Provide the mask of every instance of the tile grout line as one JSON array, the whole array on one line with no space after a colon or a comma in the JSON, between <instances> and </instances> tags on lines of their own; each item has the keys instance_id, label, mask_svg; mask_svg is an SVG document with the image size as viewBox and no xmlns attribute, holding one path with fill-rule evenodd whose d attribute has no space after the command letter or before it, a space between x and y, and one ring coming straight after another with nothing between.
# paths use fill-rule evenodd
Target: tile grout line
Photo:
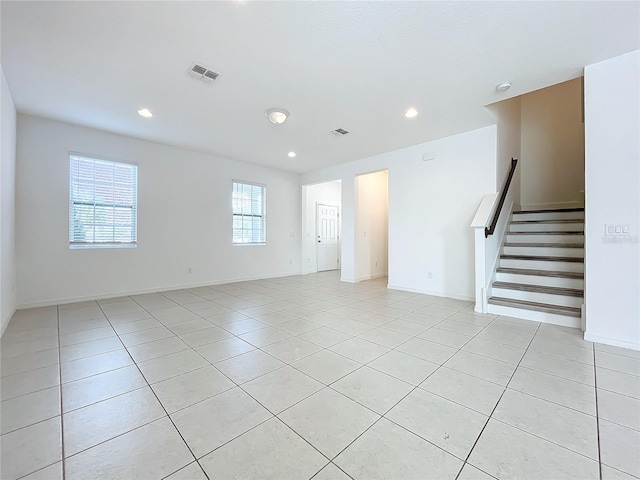
<instances>
[{"instance_id":1,"label":"tile grout line","mask_svg":"<svg viewBox=\"0 0 640 480\"><path fill-rule=\"evenodd\" d=\"M410 430L391 419L385 416L394 408L403 400L417 389L420 388L421 390L444 399L460 406L478 413L486 417L486 415L459 403L420 387L420 385L427 380L442 368L446 368L445 364L453 355L440 364L437 369L436 369L397 402L383 414L381 418L383 418L397 426L422 439L433 446L458 459L463 462L462 467L464 467L465 461L459 457L415 432Z\"/></svg>"},{"instance_id":2,"label":"tile grout line","mask_svg":"<svg viewBox=\"0 0 640 480\"><path fill-rule=\"evenodd\" d=\"M425 330L425 332L433 328L435 328L443 322L452 317L460 313L464 313L463 309L458 311L454 312L452 312L450 316L442 319L440 319L440 320L437 324L429 326L430 327ZM189 311L194 314L198 317L203 318L208 321L206 317L202 317L199 313L189 310L188 306L187 306L180 304L173 300L167 297L164 298L166 298L170 301L174 303L178 306ZM380 421L380 418L384 417L391 409L406 397L406 396L401 399L395 404L381 417L373 424L346 447L344 448L347 448L354 442L363 434L370 428ZM389 322L388 322L382 325L371 325L373 331L373 329L384 328L384 325L385 325L393 321L400 320L403 318L401 317L396 318L390 317L389 318ZM354 301L352 302L354 303L359 302L363 302L368 303L368 299L364 299L364 300L352 298L352 295L356 295L357 294L353 292L349 294L351 295L343 296L343 298L348 298ZM292 366L292 363L294 363L299 360L302 360L302 358L301 359L297 359L291 362L283 362L284 365L279 368L284 368L284 366L289 366L293 368L297 371L304 374L309 377L312 378L304 372L303 372ZM462 351L462 348L468 343L474 339L477 335L481 333L481 331L488 326L490 324L488 324L479 332L472 336L471 337L465 344L460 347L457 348L457 352ZM335 391L331 386L331 384L327 385L323 384L323 387L319 390L308 396L296 403L298 403L303 401L310 396L321 391L326 388L330 388L334 391ZM257 402L264 407L261 403L254 398L239 384L237 384L232 380L228 377L231 381L231 382L246 393ZM490 416L489 417L491 418L500 401L500 400L506 391L507 386L505 386L503 392L493 410ZM329 462L317 472L314 476L318 474L323 469L327 467L329 463L331 463L337 468L341 468L334 463L333 464L333 460L329 459ZM320 348L319 352L323 350L328 350L338 355L342 355L340 353L336 352L334 352L328 348L321 345L318 345ZM202 354L196 350L196 347L194 347L188 344L186 344L188 349L195 351L198 355L202 357ZM509 383L515 374L516 370L520 367L520 364L524 355L521 357L520 361L514 370L508 383ZM526 354L533 339L537 335L540 328L539 324L536 332L529 343L529 346L525 350L525 354ZM355 371L359 370L360 369L364 366L370 366L368 365L376 359L374 359L364 364L360 365ZM242 299L242 296L236 296L240 294L238 292L234 292L234 294L230 294L225 292L222 292L226 295L230 295ZM238 338L243 341L245 341L238 335L234 334L231 332L229 332L232 336L228 338ZM437 369L432 372L427 378L432 375L443 366L446 361L444 363L439 365ZM418 335L413 335L408 339L400 345L401 345L409 341L413 338L419 338ZM177 338L181 339L181 337L173 332L173 330L167 326L163 324L166 328L170 330ZM269 328L271 327L279 330L276 326L267 324L266 323L264 328ZM408 395L412 392L415 391L416 388L420 388L418 384L413 387L407 395ZM300 335L302 335L307 332L303 332L303 333L296 335L294 335L290 338L301 338ZM207 363L215 368L219 371L215 365L214 365L209 361L205 358L205 359ZM207 301L216 304L216 302L203 297L203 301ZM263 351L261 347L256 347L256 349L260 350L267 354L267 355L274 356L272 355L271 355L267 352ZM295 317L297 318L291 320L305 320L305 318L303 317ZM363 314L370 313L375 313L375 308L374 310L363 312ZM260 292L256 292L256 293L266 295L264 296L269 296L269 293ZM332 328L325 325L319 324L319 328L324 328L322 327L330 328ZM248 431L239 435L230 441L232 441L241 436L248 432ZM285 302L289 302L292 300L288 300L283 298L279 301ZM143 375L147 384L152 390L153 392L153 389L149 383ZM266 375L273 372L279 370L277 369L270 372L268 372L260 376ZM362 338L361 338L357 335L356 335L351 338L359 338L362 340L367 340ZM280 285L290 285L285 282L280 283L276 282ZM482 430L476 440L476 444L482 434ZM402 316L403 317L415 312L415 310L412 312L407 312L407 314ZM276 414L271 416L270 419L274 417L274 416L279 419L278 414ZM290 427L285 423L285 425L297 434L297 432ZM387 351L392 351L396 349L398 346L394 347ZM133 362L136 366L137 368L138 364L139 363L134 360ZM340 318L340 320L345 321L343 320L348 320L348 318ZM221 328L220 326L212 323L212 326L215 326ZM313 290L309 288L305 288L305 290L309 291ZM274 292L278 292L281 290L274 289ZM301 304L298 306L302 306L303 307L307 305L305 304ZM466 459L463 463L463 468L466 463ZM220 373L226 377L226 376L227 375L222 372ZM354 372L351 372L345 375L345 376L349 375ZM247 291L251 292L252 290L251 289L247 289ZM125 346L124 348L128 351L128 347ZM116 335L119 339L119 333L118 335L116 331ZM339 456L344 450L344 449L338 454ZM471 453L471 451L467 457L467 459L468 459ZM198 460L196 458L196 463L200 464L199 463ZM444 344L443 344L442 343L439 345L449 346ZM389 352L386 352L381 355L380 356L384 355ZM60 388L62 388L62 383L60 383ZM168 414L165 408L165 413L169 416ZM389 376L395 378L397 378L392 375ZM306 358L310 355L308 355L304 357L303 358ZM323 312L323 310L319 310L319 312ZM423 340L427 341L431 341L429 340L423 339ZM417 437L422 438L418 434ZM303 440L304 440L304 437L300 436ZM383 347L388 348L390 347L387 347L383 345ZM274 357L279 360L281 360L277 357ZM472 451L475 446L475 443L472 449ZM133 301L137 303L135 300L131 299ZM401 300L396 301L400 303ZM106 317L108 321L108 316L107 318L105 314L105 319ZM152 318L156 318L153 315L152 316ZM247 317L248 319L254 317ZM491 324L495 318L490 322ZM216 342L209 342L210 344ZM419 357L414 357L419 359L421 358ZM569 380L564 378L563 378L563 380ZM415 435L413 432L409 431L411 433ZM322 300L318 300L319 303ZM371 342L375 344L377 343L375 342ZM130 352L128 356L131 356ZM60 361L60 353L59 355L59 359ZM410 355L411 357L410 353L405 355ZM156 394L156 398L159 400ZM404 427L400 426L400 427L404 429ZM310 445L314 448L313 445L309 444ZM335 459L338 456L336 455L337 456L333 458ZM200 296L196 294L195 294L193 295ZM450 332L453 333L458 333L456 332ZM349 400L353 400L348 397L345 397L351 399ZM336 382L332 382L332 385L334 383ZM265 420L265 422L268 421L269 420ZM256 427L252 427L255 428L258 426L257 424ZM63 461L64 459L64 454L63 456ZM388 306L392 306L390 305L385 305ZM59 366L60 366L60 362L59 361ZM159 403L162 405L162 402ZM260 425L264 422L263 422L259 424ZM226 307L224 308L228 308L230 307ZM58 331L58 335L59 337L59 333ZM403 332L399 332L397 333L401 333ZM314 352L314 354L316 353L318 352ZM492 357L488 357L486 358L490 358ZM369 368L373 368L375 367L371 367ZM139 369L138 367L138 371L140 371ZM360 402L356 402L354 403L358 403ZM367 407L365 406L365 408L369 408ZM485 422L485 426L486 428L486 424ZM429 441L425 439L427 442ZM111 324L110 320L109 323ZM421 334L424 333L423 331ZM344 378L344 375L343 377L340 378ZM269 411L269 409L266 410ZM201 465L200 468L202 468ZM242 287L237 287L240 288ZM291 302L294 303L296 302ZM258 305L261 306L263 305ZM422 308L424 307L419 307ZM113 324L112 327L113 329ZM307 339L302 339L305 340ZM314 342L309 342L312 343ZM439 342L434 342L437 343ZM469 352L472 353L474 352ZM345 357L348 358L350 357ZM375 357L378 358L380 357ZM595 364L594 367L595 369ZM206 367L201 367L204 368ZM563 377L558 377L561 378ZM254 379L250 380L251 381ZM401 380L403 379L398 379ZM249 382L244 382L247 383ZM155 395L155 390L154 393ZM341 392L336 392L339 393ZM453 402L456 403L458 402ZM465 407L468 408L470 407ZM500 420L495 420L498 421ZM174 426L175 428L175 423ZM195 459L195 454L194 457Z\"/></svg>"},{"instance_id":3,"label":"tile grout line","mask_svg":"<svg viewBox=\"0 0 640 480\"><path fill-rule=\"evenodd\" d=\"M470 457L481 437L489 422L492 418L494 413L507 390L510 383L521 364L522 360L526 354L533 341L535 337L538 333L540 328L541 323L539 321L535 332L532 336L520 360L513 371L508 382L506 384L503 391L487 419L485 423L472 446L464 461L463 466L456 476L455 480L458 480L461 473L465 465L467 464ZM474 465L469 463L472 467L479 468Z\"/></svg>"},{"instance_id":4,"label":"tile grout line","mask_svg":"<svg viewBox=\"0 0 640 480\"><path fill-rule=\"evenodd\" d=\"M241 436L245 433L246 433L251 430L252 430L263 423L265 422L262 422L261 423L252 428L246 432L240 434L219 447L216 448L216 449L221 447L221 446L226 445L226 443L230 443L229 442L234 440L240 436ZM246 393L250 396L252 396L247 392L240 386L242 385L236 384L233 380L229 379ZM119 436L123 435L132 431L135 430L135 429L134 429L127 432L126 432L111 438L115 438ZM255 401L259 403L268 411L270 411L269 410L257 400L254 398ZM136 429L146 425L153 422L152 420L151 422L147 422L147 423L136 428ZM296 404L299 403L310 396L312 395L310 395L297 402L296 403ZM280 368L283 368L285 366L289 366L291 365L286 363L286 362L282 362L286 365L282 365L284 366ZM304 440L306 441L306 439L295 432L295 430L291 429ZM195 350L194 348L188 345L189 348L187 349ZM215 367L215 366L211 364L212 363L205 359L210 365ZM357 369L359 369L366 365L367 364L363 364ZM271 373L276 370L274 370L273 371L265 373L264 375ZM104 443L109 440L112 440L110 439L109 439L99 443ZM313 445L309 444L311 446L315 449L317 450ZM329 388L326 384L324 387L325 388ZM285 423L286 426L290 428L287 424ZM210 453L204 454L207 455L212 452L208 452ZM221 373L226 376L222 371ZM369 409L370 410L369 408L365 406L365 408ZM302 373L304 374L304 372L299 372ZM107 319L109 318L105 316ZM150 386L150 384L146 383ZM199 403L201 402L197 402L195 403ZM88 448L92 448L94 447L90 447ZM377 412L373 412L376 413L377 415ZM273 415L276 416L277 418L277 415ZM319 453L323 454L320 452L319 452ZM331 460L330 463L332 463ZM195 352L198 353L200 352ZM263 352L266 353L268 352ZM352 373L354 372L349 372ZM146 376L145 379L146 381ZM173 378L175 377L170 377ZM314 377L309 377L312 378ZM145 387L140 387L143 388ZM224 392L219 392L222 393ZM318 392L313 392L316 393ZM336 392L339 393L341 392ZM266 422L267 420L264 421ZM84 449L87 450L89 449ZM195 454L194 457L195 459ZM347 356L346 358L348 358ZM279 369L275 369L277 370ZM262 374L261 376L263 376ZM257 378L259 378L258 376ZM247 383L246 381L245 383ZM320 383L322 383L321 381ZM343 395L342 393L341 395ZM111 398L113 398L112 396ZM210 396L209 398L211 398ZM347 396L346 398L348 398ZM357 401L356 403L358 403ZM282 413L281 411L280 413ZM271 418L273 418L272 416ZM156 421L155 419L154 421ZM280 421L282 421L281 419ZM402 428L404 428L403 426ZM80 453L79 451L78 453ZM198 461L197 459L196 461ZM134 362L135 364L135 361ZM144 375L143 376L144 378ZM279 420L279 417L278 418ZM326 456L325 457L326 459Z\"/></svg>"},{"instance_id":5,"label":"tile grout line","mask_svg":"<svg viewBox=\"0 0 640 480\"><path fill-rule=\"evenodd\" d=\"M153 389L136 362L131 355L129 351L120 338L120 336L113 326L113 325L104 311L101 305L96 301L98 306L109 323L119 341L122 343L123 347L131 359L136 368L146 383L148 387L158 402L165 414L166 418L168 418L179 435L195 461L197 462L197 459L192 450L178 429L166 410L164 406L157 396L156 392ZM150 424L161 419L155 419L121 434L120 436L133 431ZM131 300L138 305L145 311L150 314L152 314L136 301L129 296L128 296ZM104 443L118 436L113 437L101 442ZM204 470L200 467L208 480L209 478ZM190 461L187 465L183 465L178 471L191 463ZM85 451L95 446L93 446L83 450ZM173 471L170 475L174 473Z\"/></svg>"},{"instance_id":6,"label":"tile grout line","mask_svg":"<svg viewBox=\"0 0 640 480\"><path fill-rule=\"evenodd\" d=\"M328 461L330 462L326 465L308 480L312 480L318 476L327 466L332 465L345 475L348 479L355 480L353 479L355 478L350 475L338 465L332 461Z\"/></svg>"},{"instance_id":7,"label":"tile grout line","mask_svg":"<svg viewBox=\"0 0 640 480\"><path fill-rule=\"evenodd\" d=\"M201 465L198 459L190 446L187 442L169 414L164 405L160 400L157 395L155 391L144 374L140 369L138 364L135 360L131 355L128 349L123 343L125 349L142 377L147 384L148 388L152 392L154 396L165 413L166 416L169 420L196 462L207 479L209 480L209 477L207 473ZM134 298L129 297L132 301L138 305L146 312L153 316L151 317L157 320L157 318L138 302ZM189 464L183 466L175 472L171 472L168 476L179 471L192 463L192 462L187 463ZM116 334L120 340L119 335L116 331ZM107 319L111 325L111 323L107 316ZM103 308L100 306L101 310ZM187 346L191 348L188 344Z\"/></svg>"},{"instance_id":8,"label":"tile grout line","mask_svg":"<svg viewBox=\"0 0 640 480\"><path fill-rule=\"evenodd\" d=\"M453 354L442 363L421 382L417 385L413 386L413 388L403 396L381 415L370 408L336 390L332 388L333 391L356 403L378 415L381 417L378 419L371 425L360 434L339 452L333 457L332 462L336 458L356 441L383 418L397 426L420 438L427 442L431 445L457 458L457 457L441 447L435 444L429 440L407 429L403 426L386 417L387 414L408 396L416 390L419 386L422 383L436 373L439 369L443 367L446 362L455 354ZM363 365L363 366L368 366L368 364L380 357L380 356ZM390 351L395 351L395 349L391 349ZM343 378L351 373L341 377ZM411 338L417 338L416 336ZM390 352L386 352L384 355ZM418 356L414 358L419 358ZM443 319L442 321L447 320ZM361 367L356 370L359 370ZM450 315L452 316L456 314ZM460 351L460 349L457 350Z\"/></svg>"},{"instance_id":9,"label":"tile grout line","mask_svg":"<svg viewBox=\"0 0 640 480\"><path fill-rule=\"evenodd\" d=\"M63 398L62 365L61 355L60 348L61 350L60 333L60 315L59 306L56 306L56 311L58 335L58 355L59 377L60 408L61 441L61 446L62 476L63 480L66 478L66 466L65 453L64 430L63 403Z\"/></svg>"},{"instance_id":10,"label":"tile grout line","mask_svg":"<svg viewBox=\"0 0 640 480\"><path fill-rule=\"evenodd\" d=\"M189 347L193 350L212 366L222 373L225 377L229 378L229 379L232 383L236 384L238 388L239 388L253 399L264 408L269 412L272 413L272 417L270 417L270 418L246 431L231 439L227 442L220 446L210 452L207 453L200 458L202 458L207 455L211 454L214 451L220 448L243 435L256 428L272 418L276 418L286 426L290 429L304 441L317 451L323 456L329 460L329 463L333 463L334 462L321 452L313 445L301 435L297 433L294 429L285 422L281 420L278 416L278 414L274 414L260 402L256 399L248 392L242 387L242 384L238 384L229 377L223 372L217 369L210 361L205 358L198 352L194 348L189 345ZM280 369L281 368L285 368L283 367L288 366L305 375L305 376L309 376L309 378L311 378L316 381L313 377L311 377L303 372L300 371L291 366L291 363L281 362L285 364L283 366L279 368L266 373L255 378L260 378L260 377L268 374ZM313 393L309 395L290 406L285 409L286 410L287 410L293 406L305 400L316 393L317 393L325 389L326 388L331 388L328 386L323 384L323 388L322 388L316 392ZM257 347L255 348L270 356L273 356L266 352L264 351L260 348ZM365 366L367 364L363 364L355 370L357 370ZM327 348L321 347L322 350L318 350L320 351L324 350L328 350ZM237 338L239 338L239 337L231 332L229 332ZM378 422L381 419L378 419L374 424ZM280 361L283 361L275 357L273 357ZM350 373L345 375L345 376L348 375L354 372L350 372ZM299 336L295 336L291 338L296 338ZM338 393L340 394L341 395L345 396L339 392L335 392ZM347 448L352 442L344 448ZM316 472L316 474L314 474L314 476L318 474L319 472ZM249 380L249 382L252 381L256 379L251 379L253 380ZM395 319L390 319L390 321L393 321ZM416 386L415 388L410 391L412 391L416 388L418 387ZM350 400L349 397L344 396L347 398ZM196 458L196 460L199 464L199 462ZM302 359L298 359L295 361L300 360ZM341 468L339 467L336 465L337 468ZM355 439L359 438L360 434L359 436ZM327 466L325 465L323 468L324 468ZM389 352L385 352L385 354L387 353ZM244 382L244 383L248 383L248 382ZM372 424L369 428L371 428ZM343 377L340 378L344 378L344 375ZM321 383L322 385L322 382L318 382ZM334 391L336 390L331 389ZM364 407L367 408L368 410L368 407ZM373 412L376 413L377 415L377 412ZM340 451L338 454L338 456L340 452L341 453ZM372 361L376 359L371 360ZM382 417L383 416L379 417L382 418ZM333 352L336 353L338 352ZM213 397L208 397L211 398ZM196 402L199 403L201 402ZM278 412L281 413L283 412Z\"/></svg>"},{"instance_id":11,"label":"tile grout line","mask_svg":"<svg viewBox=\"0 0 640 480\"><path fill-rule=\"evenodd\" d=\"M598 406L598 392L596 356L595 342L592 346L593 351L594 367L593 365L594 373L594 390L595 398L596 420L597 445L598 453L599 480L603 480L602 465L601 453L600 436L600 422Z\"/></svg>"},{"instance_id":12,"label":"tile grout line","mask_svg":"<svg viewBox=\"0 0 640 480\"><path fill-rule=\"evenodd\" d=\"M374 414L379 415L378 413L372 410L368 407L364 405L363 405L358 402L335 390L328 385L324 385L322 389L309 395L306 397L296 402L292 405L288 407L284 410L287 410L300 403L316 393L320 392L326 388L331 388L331 390L360 405L364 408L373 412ZM332 461L334 459L354 442L374 425L379 422L381 418L387 418L383 416L385 415L381 415L380 418L359 435L343 449L335 456L334 455L333 459L329 459L329 463L334 463L334 464L337 468L341 468ZM281 420L278 416L280 414L274 414L273 416L275 417L295 433L313 448L326 458L328 458L313 445L301 435L297 432L285 422ZM264 423L269 420L269 419L255 426L243 433L231 439L227 442L225 444L221 445L215 449L210 452L206 453L203 457L210 454L214 451L220 448L243 435L256 428ZM250 394L243 387L242 389L242 384L238 384L229 377L226 378L228 378L242 390L248 395L261 405L264 408L271 413L273 413L272 412ZM284 368L284 366L290 366L290 367L295 369L295 367L291 367L290 363L283 362L284 364L283 366L279 368L266 373L255 378L259 378L280 369L280 368ZM404 396L397 402L394 406L401 401L418 387L418 385L416 385ZM364 364L360 364L362 365L356 369L356 371L367 365L372 361L389 352L385 352L385 353L371 360L371 361ZM458 312L452 312L450 316L440 320L438 324L457 314ZM442 450L448 453L450 453L440 447L432 443L426 439L423 439L437 448ZM443 364L440 364L440 366L430 374L427 378L437 371ZM399 320L399 318L390 318L389 323L396 320ZM267 355L274 356L264 351L260 348L256 347L256 349L260 350L267 354ZM205 358L206 361L212 366L217 369L214 365ZM323 349L318 351L326 350L330 350L328 348L322 347L320 348ZM298 371L315 380L314 378L296 369ZM482 329L483 330L491 323L493 323L494 318L493 320ZM349 373L341 377L342 378L354 372L349 372ZM421 438L423 438L410 431L409 430L410 433L415 435ZM418 336L412 336L411 338L406 341L408 341L413 338L415 338ZM385 414L393 408L393 406L385 412ZM247 382L244 382L245 384L256 379L252 379ZM296 335L291 338L296 338L300 337ZM191 349L195 351L194 347L189 346ZM424 331L428 330L434 326L430 326L430 327ZM359 338L358 336L354 336L351 338ZM399 427L404 429L405 428L400 425L398 425ZM415 313L413 312L408 312L407 315L411 314L409 313ZM236 335L232 334L233 335L238 338L241 338ZM273 357L280 361L283 361L275 357ZM341 318L341 320L345 320L345 318ZM222 372L221 373L226 376L227 375ZM380 328L378 327L374 327L371 329L376 328ZM298 359L295 361L301 360L303 359ZM388 350L391 351L395 349L393 349ZM196 351L199 355L200 355L200 353ZM302 358L307 358L308 356L304 357ZM317 475L318 471L314 476ZM276 342L274 343L278 343L280 342ZM344 358L348 358L350 357L346 357ZM389 419L386 420L390 421ZM395 425L395 422L391 422L394 423ZM460 349L457 350L460 351ZM302 318L297 318L300 319ZM473 338L476 336L472 337ZM384 347L387 348L389 347ZM338 352L333 352L336 353ZM343 356L345 355L340 355ZM334 383L336 382L331 382ZM211 398L213 397L208 397ZM199 403L201 402L196 402ZM281 413L283 412L278 412Z\"/></svg>"},{"instance_id":13,"label":"tile grout line","mask_svg":"<svg viewBox=\"0 0 640 480\"><path fill-rule=\"evenodd\" d=\"M60 424L61 458L62 478L65 479L64 442L64 426L62 416L62 388L61 373L60 350L59 314L58 306L56 304L56 315L58 346L58 368L59 382L58 386L60 395L59 406L60 404ZM58 463L59 462L54 462L19 477L20 479L33 474ZM58 415L51 417L19 428L24 428L44 422L58 416ZM56 386L34 391L33 393L55 387ZM17 398L29 394L24 394L11 398ZM39 367L42 368L49 368L47 367ZM15 431L20 429L16 429Z\"/></svg>"},{"instance_id":14,"label":"tile grout line","mask_svg":"<svg viewBox=\"0 0 640 480\"><path fill-rule=\"evenodd\" d=\"M194 349L210 366L214 368L233 383L236 387L240 389L268 412L271 414L271 417L246 431L236 436L219 446L209 452L205 453L201 458L210 454L219 449L243 435L272 419L275 418L282 423L288 428L292 430L299 437L308 444L321 455L325 457L330 462L332 461L301 435L299 434L291 427L287 423L280 419L278 415L289 408L291 408L293 405L278 413L274 413L270 410L257 399L243 388L242 385L269 374L288 366L323 385L323 388L311 394L296 402L294 405L303 401L315 394L327 388L327 386L310 376L296 369L289 364L282 362L284 365L261 375L255 378L241 384L236 382L224 372L220 370L211 362ZM185 409L219 395L217 394L213 396L195 403L185 408ZM262 353L269 355L266 351ZM271 355L279 361L282 361ZM256 350L260 350L258 347Z\"/></svg>"},{"instance_id":15,"label":"tile grout line","mask_svg":"<svg viewBox=\"0 0 640 480\"><path fill-rule=\"evenodd\" d=\"M200 354L195 348L187 344L189 348L197 354L207 362L210 366L214 368L233 383L233 384L260 405L264 409L271 414L271 417L256 425L246 431L241 433L234 437L230 439L226 442L212 450L206 453L199 458L195 455L184 438L179 430L167 412L167 415L187 446L191 452L201 469L205 474L206 477L209 478L205 470L200 463L200 459L201 459L219 449L238 438L251 431L270 420L275 418L282 423L288 428L289 428L299 437L313 448L321 455L325 457L331 464L331 460L329 459L323 454L317 448L307 441L304 437L300 435L287 424L284 422L275 414L254 397L242 387L242 384L239 384L232 379L230 377L220 370L212 363L207 359ZM281 362L285 364L283 366L271 371L257 377L255 378L260 378L260 377L268 374L285 367L291 365L284 362ZM201 403L205 401L218 395L218 394L213 396L191 405L185 408L185 409L197 404L197 403ZM317 392L314 392L306 397L300 401L304 400ZM230 332L229 333L234 337L239 338L238 336ZM155 391L152 389L150 383L149 385L155 396ZM273 356L266 352L262 352L270 356ZM158 399L158 400L162 406L162 402ZM314 476L318 473L319 472L315 472ZM323 385L323 389L327 387ZM146 382L146 377L143 376ZM280 361L282 361L274 357L273 357ZM220 394L225 392L219 392ZM230 389L224 390L229 391ZM170 378L175 378L174 376ZM243 383L248 383L247 381ZM256 348L257 350L261 349ZM132 299L134 302L136 301ZM143 309L142 305L140 305ZM252 379L251 381L256 379ZM134 362L135 364L135 359ZM305 372L300 372L303 373ZM156 397L157 399L157 394ZM295 402L298 403L300 402ZM164 405L163 408L164 410ZM166 408L165 411L166 413Z\"/></svg>"}]
</instances>

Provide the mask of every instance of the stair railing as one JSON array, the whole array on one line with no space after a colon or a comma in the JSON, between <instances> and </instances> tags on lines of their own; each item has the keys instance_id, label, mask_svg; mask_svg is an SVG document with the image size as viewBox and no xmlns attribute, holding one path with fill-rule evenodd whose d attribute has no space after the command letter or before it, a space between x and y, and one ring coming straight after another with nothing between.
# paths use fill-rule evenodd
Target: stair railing
<instances>
[{"instance_id":1,"label":"stair railing","mask_svg":"<svg viewBox=\"0 0 640 480\"><path fill-rule=\"evenodd\" d=\"M487 314L487 300L490 295L492 279L501 249L502 237L507 226L509 217L515 200L514 195L509 193L510 188L518 160L511 158L511 166L502 191L485 195L481 201L471 225L474 230L475 246L475 311ZM507 215L502 210L508 210ZM508 200L508 206L504 206Z\"/></svg>"},{"instance_id":2,"label":"stair railing","mask_svg":"<svg viewBox=\"0 0 640 480\"><path fill-rule=\"evenodd\" d=\"M495 230L497 224L512 180L518 161L517 159L513 158L511 160L511 167L501 194L497 208L495 210L493 218L491 223L489 227L485 227L485 238L486 238L493 234Z\"/></svg>"}]
</instances>

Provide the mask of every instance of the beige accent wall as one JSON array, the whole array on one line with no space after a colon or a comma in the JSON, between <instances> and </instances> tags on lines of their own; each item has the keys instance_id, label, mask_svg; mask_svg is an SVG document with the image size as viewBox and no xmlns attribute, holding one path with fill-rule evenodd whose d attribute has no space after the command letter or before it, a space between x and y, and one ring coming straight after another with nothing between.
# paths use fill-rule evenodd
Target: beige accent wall
<instances>
[{"instance_id":1,"label":"beige accent wall","mask_svg":"<svg viewBox=\"0 0 640 480\"><path fill-rule=\"evenodd\" d=\"M572 207L584 205L584 127L582 115L582 79L578 78L521 96L521 203L526 208Z\"/></svg>"}]
</instances>

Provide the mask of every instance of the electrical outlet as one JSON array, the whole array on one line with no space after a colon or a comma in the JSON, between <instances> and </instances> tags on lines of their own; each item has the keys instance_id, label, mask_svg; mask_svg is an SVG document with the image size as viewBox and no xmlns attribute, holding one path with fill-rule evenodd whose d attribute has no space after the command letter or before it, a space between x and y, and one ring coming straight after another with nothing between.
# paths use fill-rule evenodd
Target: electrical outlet
<instances>
[{"instance_id":1,"label":"electrical outlet","mask_svg":"<svg viewBox=\"0 0 640 480\"><path fill-rule=\"evenodd\" d=\"M289 264L292 265L292 259L290 259Z\"/></svg>"},{"instance_id":2,"label":"electrical outlet","mask_svg":"<svg viewBox=\"0 0 640 480\"><path fill-rule=\"evenodd\" d=\"M433 277L433 275L431 271L428 271L427 273L427 277L428 279L432 279Z\"/></svg>"},{"instance_id":3,"label":"electrical outlet","mask_svg":"<svg viewBox=\"0 0 640 480\"><path fill-rule=\"evenodd\" d=\"M187 267L186 272L187 270L187 274L192 274L192 267Z\"/></svg>"}]
</instances>

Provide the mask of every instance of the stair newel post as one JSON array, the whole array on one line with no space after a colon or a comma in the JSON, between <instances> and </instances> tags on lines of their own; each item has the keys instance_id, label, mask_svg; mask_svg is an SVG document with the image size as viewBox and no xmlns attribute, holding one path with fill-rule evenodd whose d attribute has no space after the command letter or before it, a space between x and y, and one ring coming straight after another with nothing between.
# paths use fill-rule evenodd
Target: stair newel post
<instances>
[{"instance_id":1,"label":"stair newel post","mask_svg":"<svg viewBox=\"0 0 640 480\"><path fill-rule=\"evenodd\" d=\"M494 209L498 198L498 192L484 196L473 220L471 226L474 230L474 245L475 259L474 263L475 273L475 303L474 310L479 313L487 313L487 289L489 285L487 275L488 268L487 263L487 239L485 235L485 228Z\"/></svg>"}]
</instances>

